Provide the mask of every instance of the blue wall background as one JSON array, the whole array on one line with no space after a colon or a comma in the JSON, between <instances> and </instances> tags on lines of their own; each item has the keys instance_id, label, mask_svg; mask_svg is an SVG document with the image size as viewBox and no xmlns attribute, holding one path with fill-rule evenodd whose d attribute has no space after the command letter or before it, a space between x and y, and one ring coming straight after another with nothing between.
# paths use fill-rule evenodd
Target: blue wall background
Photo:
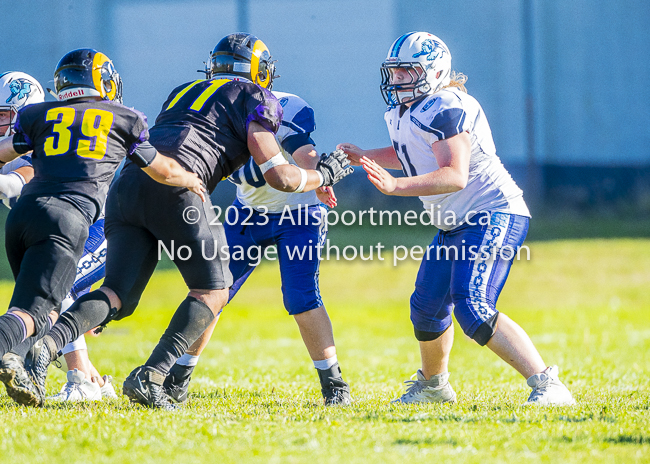
<instances>
[{"instance_id":1,"label":"blue wall background","mask_svg":"<svg viewBox=\"0 0 650 464\"><path fill-rule=\"evenodd\" d=\"M427 30L443 38L452 52L454 68L469 75L468 89L482 104L490 121L498 153L519 181L531 202L556 202L581 208L618 198L643 210L650 210L650 27L650 3L644 0L477 0L473 2L412 0L197 0L189 1L175 0L12 0L12 21L5 21L3 46L0 50L0 71L21 69L52 87L52 74L59 58L72 48L95 47L110 56L124 80L124 102L146 113L152 123L169 91L180 83L195 79L216 42L231 31L246 30L257 35L269 46L281 75L274 88L299 94L316 109L317 129L314 137L322 151L331 151L337 142L349 141L368 148L389 144L382 116L385 107L378 89L380 64L395 37L410 30ZM367 191L364 181L342 188Z\"/></svg>"}]
</instances>

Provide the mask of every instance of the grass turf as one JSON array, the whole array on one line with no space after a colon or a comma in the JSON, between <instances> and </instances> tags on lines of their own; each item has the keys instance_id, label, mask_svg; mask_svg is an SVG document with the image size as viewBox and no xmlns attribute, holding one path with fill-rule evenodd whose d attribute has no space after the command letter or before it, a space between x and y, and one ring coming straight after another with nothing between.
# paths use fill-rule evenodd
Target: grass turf
<instances>
[{"instance_id":1,"label":"grass turf","mask_svg":"<svg viewBox=\"0 0 650 464\"><path fill-rule=\"evenodd\" d=\"M523 379L488 350L467 339L458 327L451 359L451 381L459 396L457 405L393 406L388 402L403 391L401 383L419 367L419 353L408 317L408 302L418 263L324 262L321 269L321 290L333 321L340 363L353 392L354 406L346 408L322 408L317 378L292 318L284 313L276 263L261 265L225 312L194 376L188 406L175 414L145 410L122 399L115 402L76 406L49 405L42 409L21 408L0 395L0 462L250 462L405 462L416 458L457 462L650 462L650 362L647 355L650 348L650 239L532 242L530 261L515 263L498 306L527 330L547 363L559 365L561 376L580 404L573 408L522 409L529 391ZM156 273L134 317L110 325L101 337L89 339L90 355L101 372L114 375L117 387L134 366L144 363L186 290L175 270ZM63 383L65 374L51 367L47 384L51 394ZM2 301L9 301L12 285L0 284Z\"/></svg>"}]
</instances>

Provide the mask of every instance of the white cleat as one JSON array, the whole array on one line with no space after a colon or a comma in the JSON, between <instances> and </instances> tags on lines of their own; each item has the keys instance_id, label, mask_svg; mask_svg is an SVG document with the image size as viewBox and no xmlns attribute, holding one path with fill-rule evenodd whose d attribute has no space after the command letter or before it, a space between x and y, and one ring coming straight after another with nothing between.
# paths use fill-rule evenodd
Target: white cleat
<instances>
[{"instance_id":1,"label":"white cleat","mask_svg":"<svg viewBox=\"0 0 650 464\"><path fill-rule=\"evenodd\" d=\"M433 375L428 381L419 368L416 374L418 380L408 380L403 383L408 385L406 393L399 398L395 399L391 403L413 404L420 403L456 403L456 394L449 383L449 373L445 373Z\"/></svg>"},{"instance_id":2,"label":"white cleat","mask_svg":"<svg viewBox=\"0 0 650 464\"><path fill-rule=\"evenodd\" d=\"M108 375L104 375L102 378L104 381L104 385L100 388L101 394L102 399L117 399L117 395L115 391L114 387L112 383L112 377Z\"/></svg>"},{"instance_id":3,"label":"white cleat","mask_svg":"<svg viewBox=\"0 0 650 464\"><path fill-rule=\"evenodd\" d=\"M527 401L524 406L530 405L543 406L571 406L577 404L567 388L558 378L558 366L552 366L545 369L542 373L536 374L527 379L527 384L533 389Z\"/></svg>"},{"instance_id":4,"label":"white cleat","mask_svg":"<svg viewBox=\"0 0 650 464\"><path fill-rule=\"evenodd\" d=\"M86 380L84 373L75 369L67 372L67 378L68 382L64 384L61 390L58 394L47 399L58 402L71 402L94 401L98 401L102 399L102 394L101 389L97 383Z\"/></svg>"}]
</instances>

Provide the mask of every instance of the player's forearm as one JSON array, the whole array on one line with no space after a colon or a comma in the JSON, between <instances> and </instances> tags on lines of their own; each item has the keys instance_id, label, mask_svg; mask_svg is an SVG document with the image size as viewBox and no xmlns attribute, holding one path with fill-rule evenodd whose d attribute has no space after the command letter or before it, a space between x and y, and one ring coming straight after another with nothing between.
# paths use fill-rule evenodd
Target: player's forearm
<instances>
[{"instance_id":1,"label":"player's forearm","mask_svg":"<svg viewBox=\"0 0 650 464\"><path fill-rule=\"evenodd\" d=\"M189 188L195 183L196 175L187 171L175 160L158 153L152 163L147 167L142 168L148 175L158 182L167 185L179 187Z\"/></svg>"},{"instance_id":2,"label":"player's forearm","mask_svg":"<svg viewBox=\"0 0 650 464\"><path fill-rule=\"evenodd\" d=\"M292 156L294 160L298 166L304 169L315 169L320 159L320 156L313 145L309 144L301 147L295 150Z\"/></svg>"},{"instance_id":3,"label":"player's forearm","mask_svg":"<svg viewBox=\"0 0 650 464\"><path fill-rule=\"evenodd\" d=\"M290 164L283 159L274 134L265 129L259 124L252 121L249 126L248 137L248 147L254 160L262 169L263 175L266 181L272 188L285 192L300 192L313 190L321 186L323 180L314 169L306 170ZM263 167L268 163L273 163L269 166ZM318 163L318 158L314 166ZM277 157L278 161L274 161Z\"/></svg>"},{"instance_id":4,"label":"player's forearm","mask_svg":"<svg viewBox=\"0 0 650 464\"><path fill-rule=\"evenodd\" d=\"M364 150L363 155L370 159L374 160L378 164L382 167L386 169L402 170L402 167L397 156L393 147L389 146L385 147L376 149Z\"/></svg>"},{"instance_id":5,"label":"player's forearm","mask_svg":"<svg viewBox=\"0 0 650 464\"><path fill-rule=\"evenodd\" d=\"M423 196L452 193L462 190L467 184L468 179L463 173L451 167L443 167L433 172L418 176L397 178L395 189L391 194L397 196Z\"/></svg>"},{"instance_id":6,"label":"player's forearm","mask_svg":"<svg viewBox=\"0 0 650 464\"><path fill-rule=\"evenodd\" d=\"M28 183L33 179L34 175L34 170L32 166L30 165L26 165L19 168L15 169L14 173L20 174L24 180L25 183Z\"/></svg>"},{"instance_id":7,"label":"player's forearm","mask_svg":"<svg viewBox=\"0 0 650 464\"><path fill-rule=\"evenodd\" d=\"M300 187L302 182L305 181L303 188L299 191L304 192L314 190L318 188L322 185L323 180L315 170L305 170L293 165L289 164L282 164L271 169L264 173L264 177L268 184L274 189L286 192L294 192Z\"/></svg>"}]
</instances>

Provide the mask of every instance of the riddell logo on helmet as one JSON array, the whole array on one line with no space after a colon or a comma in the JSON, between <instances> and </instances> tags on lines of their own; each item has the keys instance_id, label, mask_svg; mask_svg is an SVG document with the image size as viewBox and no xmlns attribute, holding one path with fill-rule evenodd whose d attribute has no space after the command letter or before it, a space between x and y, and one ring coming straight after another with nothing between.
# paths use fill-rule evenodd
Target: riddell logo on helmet
<instances>
[{"instance_id":1,"label":"riddell logo on helmet","mask_svg":"<svg viewBox=\"0 0 650 464\"><path fill-rule=\"evenodd\" d=\"M87 95L85 89L81 88L71 90L62 92L58 94L58 99L61 101L66 100L72 98L81 97Z\"/></svg>"}]
</instances>

